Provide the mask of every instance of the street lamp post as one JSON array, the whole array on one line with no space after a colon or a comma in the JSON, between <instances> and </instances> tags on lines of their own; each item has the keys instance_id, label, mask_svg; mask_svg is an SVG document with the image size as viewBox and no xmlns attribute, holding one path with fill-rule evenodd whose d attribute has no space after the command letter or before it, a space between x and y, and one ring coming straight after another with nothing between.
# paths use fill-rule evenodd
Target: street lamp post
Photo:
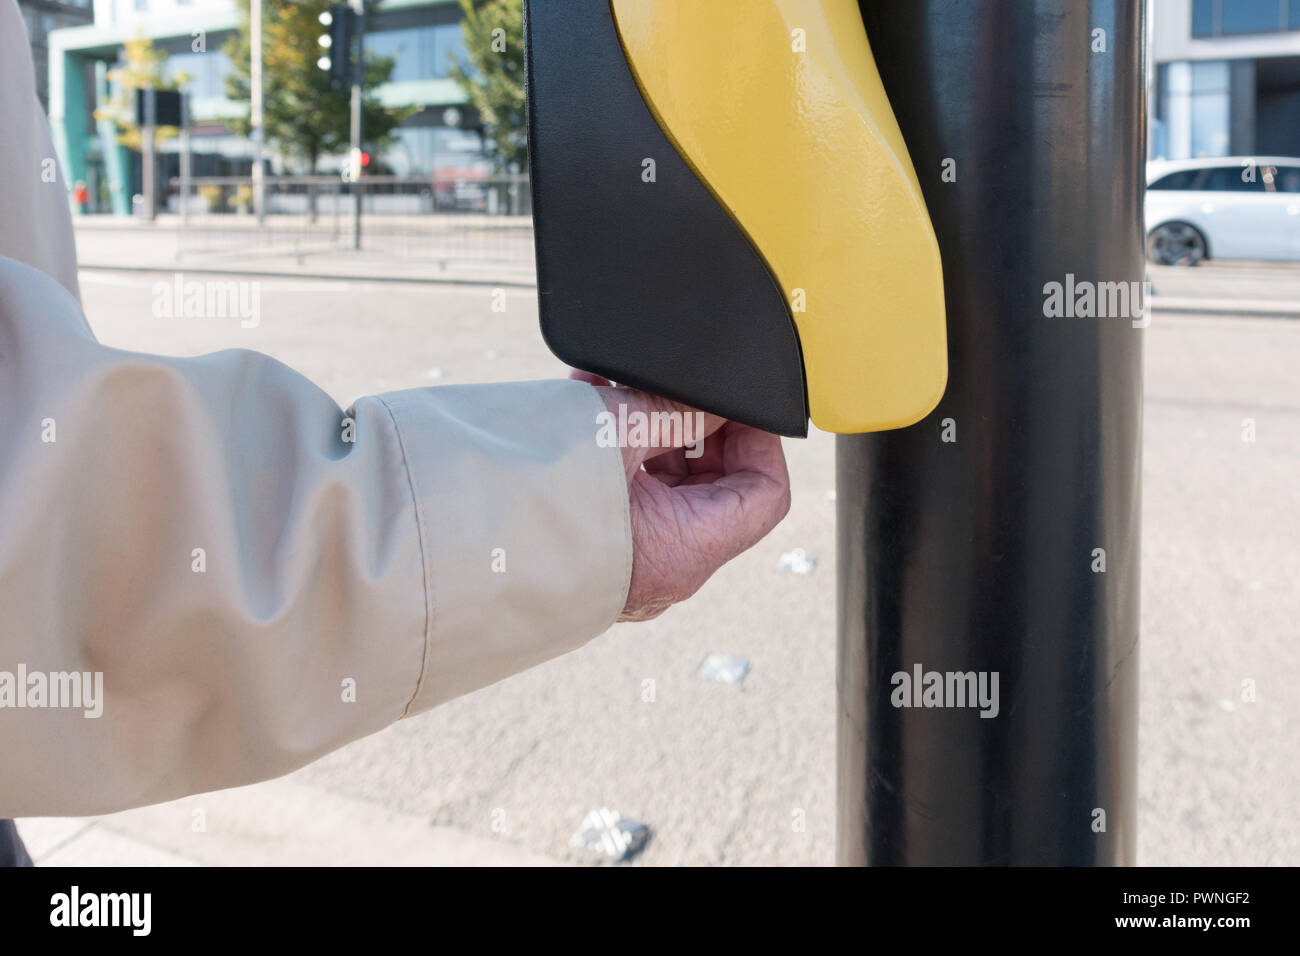
<instances>
[{"instance_id":1,"label":"street lamp post","mask_svg":"<svg viewBox=\"0 0 1300 956\"><path fill-rule=\"evenodd\" d=\"M351 94L351 167L353 176L354 214L354 225L353 244L355 250L360 250L362 239L362 207L363 203L362 154L362 116L365 61L365 47L366 5L364 0L349 0L355 13L356 31L355 43L356 47Z\"/></svg>"},{"instance_id":2,"label":"street lamp post","mask_svg":"<svg viewBox=\"0 0 1300 956\"><path fill-rule=\"evenodd\" d=\"M253 151L252 181L254 210L259 227L264 224L265 210L264 146L265 141L264 122L263 59L263 17L262 0L250 0L250 40L251 52L250 75L250 122Z\"/></svg>"}]
</instances>

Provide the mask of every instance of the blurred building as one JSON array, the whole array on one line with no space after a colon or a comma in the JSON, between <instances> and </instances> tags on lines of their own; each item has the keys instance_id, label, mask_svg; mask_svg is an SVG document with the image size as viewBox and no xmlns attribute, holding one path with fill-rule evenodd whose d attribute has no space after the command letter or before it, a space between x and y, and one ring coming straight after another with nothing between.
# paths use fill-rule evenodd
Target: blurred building
<instances>
[{"instance_id":1,"label":"blurred building","mask_svg":"<svg viewBox=\"0 0 1300 956\"><path fill-rule=\"evenodd\" d=\"M92 19L92 1L87 0L17 0L31 43L36 75L37 93L43 108L48 109L48 33L60 27L90 23Z\"/></svg>"},{"instance_id":2,"label":"blurred building","mask_svg":"<svg viewBox=\"0 0 1300 956\"><path fill-rule=\"evenodd\" d=\"M1149 157L1174 159L1248 154L1300 156L1300 0L1150 0L1152 83Z\"/></svg>"},{"instance_id":3,"label":"blurred building","mask_svg":"<svg viewBox=\"0 0 1300 956\"><path fill-rule=\"evenodd\" d=\"M232 132L227 121L247 113L248 103L229 100L224 82L233 65L223 49L237 27L240 14L235 0L93 0L94 24L55 30L48 34L49 115L58 151L69 181L84 180L89 186L92 211L129 213L131 196L141 191L140 155L119 145L112 123L94 119L94 109L113 98L115 90L107 74L123 60L123 43L140 34L168 54L163 74L185 73L189 78L194 176L248 175L252 166L252 144ZM419 110L395 134L396 144L375 157L375 171L410 177L431 177L442 169L486 168L487 161L476 111L466 103L464 92L448 75L452 52L464 61L460 6L453 0L384 0L367 19L366 51L396 59L390 82L376 90L385 106L419 106ZM164 180L179 173L178 142L160 144L160 172ZM337 170L341 156L324 159L319 172ZM24 6L70 6L37 1ZM276 95L268 84L265 96Z\"/></svg>"}]
</instances>

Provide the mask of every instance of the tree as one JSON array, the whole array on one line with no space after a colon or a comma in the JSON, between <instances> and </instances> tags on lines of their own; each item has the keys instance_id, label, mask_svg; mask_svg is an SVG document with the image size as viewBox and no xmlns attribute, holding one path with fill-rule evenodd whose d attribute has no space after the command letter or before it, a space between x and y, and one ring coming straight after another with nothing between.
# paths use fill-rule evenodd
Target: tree
<instances>
[{"instance_id":1,"label":"tree","mask_svg":"<svg viewBox=\"0 0 1300 956\"><path fill-rule=\"evenodd\" d=\"M180 71L169 79L164 79L163 66L168 54L157 47L137 29L134 37L124 43L124 65L109 72L108 77L118 88L114 96L103 106L94 111L95 120L111 120L118 132L118 144L137 151L142 148L141 133L136 124L136 91L140 89L175 90L187 83L189 77ZM176 127L158 127L155 131L155 143L159 144L179 134Z\"/></svg>"},{"instance_id":2,"label":"tree","mask_svg":"<svg viewBox=\"0 0 1300 956\"><path fill-rule=\"evenodd\" d=\"M483 121L499 165L511 171L523 170L527 160L527 135L525 105L525 70L522 0L460 0L464 16L461 24L469 63L465 64L454 57L450 75L465 89L468 100L478 111Z\"/></svg>"},{"instance_id":3,"label":"tree","mask_svg":"<svg viewBox=\"0 0 1300 956\"><path fill-rule=\"evenodd\" d=\"M266 143L275 147L284 158L305 164L307 174L314 174L321 156L346 152L350 145L351 92L348 86L336 86L316 62L323 53L317 39L325 30L318 17L338 0L264 0L263 50L264 130ZM383 108L373 91L390 78L395 62L392 57L367 57L363 89L363 137L366 144L381 146L392 143L392 131L419 108ZM226 79L226 95L237 101L249 101L251 53L249 0L240 0L241 26L224 49L235 66ZM252 132L249 117L242 117L230 123L238 134L247 136Z\"/></svg>"}]
</instances>

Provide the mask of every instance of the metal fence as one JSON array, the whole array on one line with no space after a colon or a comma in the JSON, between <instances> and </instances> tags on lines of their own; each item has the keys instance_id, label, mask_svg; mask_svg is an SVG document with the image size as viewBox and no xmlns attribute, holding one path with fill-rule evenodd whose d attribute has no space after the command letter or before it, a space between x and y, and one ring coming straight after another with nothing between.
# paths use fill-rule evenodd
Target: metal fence
<instances>
[{"instance_id":1,"label":"metal fence","mask_svg":"<svg viewBox=\"0 0 1300 956\"><path fill-rule=\"evenodd\" d=\"M426 261L435 268L467 264L530 265L534 256L530 196L526 176L419 178L366 176L360 185L361 248L370 253L402 260ZM296 255L300 258L322 253L341 253L353 249L358 184L329 176L264 178L264 214L261 224L254 213L253 180L249 177L195 177L183 186L180 179L171 180L165 206L179 221L178 251L181 258L200 256Z\"/></svg>"}]
</instances>

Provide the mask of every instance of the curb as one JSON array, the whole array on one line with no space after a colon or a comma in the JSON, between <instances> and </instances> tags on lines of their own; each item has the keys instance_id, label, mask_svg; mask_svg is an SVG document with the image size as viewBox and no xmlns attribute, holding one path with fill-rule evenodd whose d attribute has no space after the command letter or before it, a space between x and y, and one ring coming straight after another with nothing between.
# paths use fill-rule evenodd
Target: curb
<instances>
[{"instance_id":1,"label":"curb","mask_svg":"<svg viewBox=\"0 0 1300 956\"><path fill-rule=\"evenodd\" d=\"M138 265L91 263L78 263L79 270L107 272L127 272L162 275L178 272L200 275L255 276L275 278L410 284L485 286L537 290L536 279L491 279L451 276L413 276L354 273L293 271L271 269L192 266L177 263L175 268L152 265ZM1171 313L1288 319L1300 319L1300 308L1293 302L1274 300L1248 300L1181 298L1153 295L1152 306L1154 310Z\"/></svg>"},{"instance_id":2,"label":"curb","mask_svg":"<svg viewBox=\"0 0 1300 956\"><path fill-rule=\"evenodd\" d=\"M1153 311L1172 313L1214 315L1236 317L1259 317L1283 319L1300 319L1300 310L1294 302L1271 300L1242 300L1191 298L1177 298L1155 295L1151 298Z\"/></svg>"},{"instance_id":3,"label":"curb","mask_svg":"<svg viewBox=\"0 0 1300 956\"><path fill-rule=\"evenodd\" d=\"M527 289L537 289L536 281L513 279L483 279L471 277L439 277L313 272L188 266L178 263L174 269L151 264L147 266L87 263L78 263L78 270L108 272L128 272L163 275L179 272L189 274L298 279L415 284L488 286Z\"/></svg>"}]
</instances>

